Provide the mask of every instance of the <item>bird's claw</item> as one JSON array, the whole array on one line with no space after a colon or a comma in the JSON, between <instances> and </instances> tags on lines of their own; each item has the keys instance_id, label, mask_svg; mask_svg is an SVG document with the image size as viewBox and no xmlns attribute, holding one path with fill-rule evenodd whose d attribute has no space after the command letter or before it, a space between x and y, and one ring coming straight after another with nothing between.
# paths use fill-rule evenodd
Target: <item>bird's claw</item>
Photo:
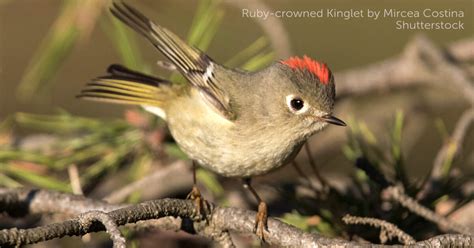
<instances>
[{"instance_id":1,"label":"bird's claw","mask_svg":"<svg viewBox=\"0 0 474 248\"><path fill-rule=\"evenodd\" d=\"M262 242L265 242L264 231L268 231L267 218L268 220L267 206L265 202L260 202L258 206L258 211L256 216L255 223L253 231L259 238Z\"/></svg>"},{"instance_id":2,"label":"bird's claw","mask_svg":"<svg viewBox=\"0 0 474 248\"><path fill-rule=\"evenodd\" d=\"M191 191L187 196L187 199L193 200L197 214L197 215L200 220L204 219L204 220L208 221L207 217L209 213L209 204L202 196L200 190L196 187L198 186L194 185Z\"/></svg>"}]
</instances>

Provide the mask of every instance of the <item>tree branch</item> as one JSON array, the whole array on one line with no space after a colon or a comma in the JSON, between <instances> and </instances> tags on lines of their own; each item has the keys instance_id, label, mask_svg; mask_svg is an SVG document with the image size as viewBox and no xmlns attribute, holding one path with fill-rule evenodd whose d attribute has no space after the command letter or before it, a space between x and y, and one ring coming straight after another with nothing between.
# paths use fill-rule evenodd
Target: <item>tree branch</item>
<instances>
[{"instance_id":1,"label":"tree branch","mask_svg":"<svg viewBox=\"0 0 474 248\"><path fill-rule=\"evenodd\" d=\"M405 48L401 54L385 60L364 67L349 70L339 73L334 73L337 81L336 88L338 98L363 94L375 91L387 91L392 89L403 88L422 84L433 83L458 90L472 106L474 104L474 87L466 72L455 62L460 61L465 61L474 57L471 51L474 50L474 42L471 40L454 43L446 49L450 56L447 56L446 51L438 47L424 36L420 35L414 38ZM450 82L449 85L441 85L445 82ZM452 58L458 60L453 63Z\"/></svg>"},{"instance_id":2,"label":"tree branch","mask_svg":"<svg viewBox=\"0 0 474 248\"><path fill-rule=\"evenodd\" d=\"M197 216L192 200L165 199L150 201L117 209L120 205L108 204L102 201L89 199L79 196L43 190L0 189L0 211L17 216L36 213L41 214L62 211L67 213L92 211L95 207L112 210L106 214L119 226L145 220L156 219L167 216L172 216L195 220ZM81 217L62 222L34 228L19 230L15 228L6 230L0 230L0 246L28 244L72 235L83 235L90 232L104 231L105 227L101 222L95 221L90 225L81 225ZM204 221L194 222L192 228L200 235L228 240L231 238L222 232L228 230L249 234L253 232L254 211L232 208L227 208L211 206L211 211L208 217L208 222ZM299 247L324 245L329 246L353 246L358 244L353 242L325 237L315 233L307 233L273 218L269 218L268 224L270 232L265 233L266 240L270 245ZM474 245L474 237L466 235L443 235L418 243L422 245L437 244L463 244ZM181 230L192 232L184 226ZM56 205L49 203L55 199Z\"/></svg>"},{"instance_id":3,"label":"tree branch","mask_svg":"<svg viewBox=\"0 0 474 248\"><path fill-rule=\"evenodd\" d=\"M111 238L113 242L113 248L126 248L126 243L125 239L121 234L116 224L112 218L106 213L101 211L94 210L79 215L78 218L80 223L80 227L85 229L90 227L94 222L99 221L104 226L105 230L109 233Z\"/></svg>"}]
</instances>

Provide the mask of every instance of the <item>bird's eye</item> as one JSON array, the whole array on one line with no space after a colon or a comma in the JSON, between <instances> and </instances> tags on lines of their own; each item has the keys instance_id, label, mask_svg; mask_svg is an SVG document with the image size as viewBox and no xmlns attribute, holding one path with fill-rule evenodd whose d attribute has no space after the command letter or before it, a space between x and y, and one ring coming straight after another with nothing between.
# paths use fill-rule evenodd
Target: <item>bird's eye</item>
<instances>
[{"instance_id":1,"label":"bird's eye","mask_svg":"<svg viewBox=\"0 0 474 248\"><path fill-rule=\"evenodd\" d=\"M289 109L294 113L299 114L305 112L308 108L307 104L306 104L302 98L293 95L289 95L288 97L287 95L287 104Z\"/></svg>"},{"instance_id":2,"label":"bird's eye","mask_svg":"<svg viewBox=\"0 0 474 248\"><path fill-rule=\"evenodd\" d=\"M304 106L304 102L303 100L299 98L294 98L296 99L292 99L290 102L291 107L295 110L301 110Z\"/></svg>"}]
</instances>

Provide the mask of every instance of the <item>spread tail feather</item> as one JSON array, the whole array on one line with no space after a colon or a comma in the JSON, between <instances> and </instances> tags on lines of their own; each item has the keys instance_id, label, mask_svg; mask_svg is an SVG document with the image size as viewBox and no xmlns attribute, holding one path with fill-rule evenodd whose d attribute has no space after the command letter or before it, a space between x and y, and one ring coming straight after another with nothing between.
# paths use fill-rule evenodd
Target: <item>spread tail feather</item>
<instances>
[{"instance_id":1,"label":"spread tail feather","mask_svg":"<svg viewBox=\"0 0 474 248\"><path fill-rule=\"evenodd\" d=\"M163 100L160 94L163 93L159 85L169 84L169 81L162 79L150 76L134 71L128 69L120 65L111 65L108 69L109 75L97 78L93 80L82 90L78 97L83 99L113 103L139 105L154 106L160 106Z\"/></svg>"}]
</instances>

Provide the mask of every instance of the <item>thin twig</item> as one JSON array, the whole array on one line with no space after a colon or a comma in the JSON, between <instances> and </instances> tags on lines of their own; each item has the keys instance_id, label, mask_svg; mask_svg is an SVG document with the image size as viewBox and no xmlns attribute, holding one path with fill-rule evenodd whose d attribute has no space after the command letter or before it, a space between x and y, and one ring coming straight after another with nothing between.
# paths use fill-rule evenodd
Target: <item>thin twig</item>
<instances>
[{"instance_id":1,"label":"thin twig","mask_svg":"<svg viewBox=\"0 0 474 248\"><path fill-rule=\"evenodd\" d=\"M423 206L410 196L406 195L402 187L393 185L393 183L387 181L384 175L377 170L368 160L361 158L356 161L357 167L364 171L369 178L373 181L377 183L384 189L382 194L388 198L396 201L409 210L414 213L424 218L437 224L442 228L444 228L465 234L472 235L473 232L466 227L462 225L449 220L446 218L437 214L431 210Z\"/></svg>"},{"instance_id":2,"label":"thin twig","mask_svg":"<svg viewBox=\"0 0 474 248\"><path fill-rule=\"evenodd\" d=\"M446 218L419 204L416 200L405 194L404 190L398 186L390 186L383 190L390 198L396 201L409 210L414 213L424 218L437 224L441 228L454 231L460 233L468 235L473 235L474 232L468 228L460 224L454 222Z\"/></svg>"},{"instance_id":3,"label":"thin twig","mask_svg":"<svg viewBox=\"0 0 474 248\"><path fill-rule=\"evenodd\" d=\"M115 224L114 220L106 213L102 211L93 210L95 211L90 211L79 215L78 217L81 228L87 229L97 221L103 224L107 233L109 233L112 241L113 241L113 248L126 248L126 240L121 234L116 223Z\"/></svg>"},{"instance_id":4,"label":"thin twig","mask_svg":"<svg viewBox=\"0 0 474 248\"><path fill-rule=\"evenodd\" d=\"M411 244L415 244L416 240L395 225L387 221L374 218L352 216L348 214L341 219L347 224L363 224L381 228L380 237L381 243L385 243L388 240L392 239L393 237L397 237L399 241L406 245Z\"/></svg>"},{"instance_id":5,"label":"thin twig","mask_svg":"<svg viewBox=\"0 0 474 248\"><path fill-rule=\"evenodd\" d=\"M71 165L67 167L69 168L67 169L69 178L70 180L72 190L74 194L79 195L83 195L79 174L77 166L74 164Z\"/></svg>"},{"instance_id":6,"label":"thin twig","mask_svg":"<svg viewBox=\"0 0 474 248\"><path fill-rule=\"evenodd\" d=\"M448 158L448 157L452 157L458 153L463 143L465 137L470 125L474 120L474 108L470 108L464 112L458 121L456 125L452 134L441 148L436 157L431 172L430 176L423 185L421 189L416 196L417 200L421 200L426 198L433 190L436 186L442 179L445 175L444 170L445 172L444 166Z\"/></svg>"},{"instance_id":7,"label":"thin twig","mask_svg":"<svg viewBox=\"0 0 474 248\"><path fill-rule=\"evenodd\" d=\"M82 188L78 169L76 165L75 164L71 164L67 169L70 182L72 190L73 193L77 195L84 195ZM91 241L91 234L87 234L81 237L81 238L84 243L87 243Z\"/></svg>"},{"instance_id":8,"label":"thin twig","mask_svg":"<svg viewBox=\"0 0 474 248\"><path fill-rule=\"evenodd\" d=\"M305 150L307 155L308 161L316 177L320 182L323 188L323 191L327 191L329 186L328 185L327 181L321 175L318 168L316 163L313 158L310 147L309 142L306 142L304 145Z\"/></svg>"},{"instance_id":9,"label":"thin twig","mask_svg":"<svg viewBox=\"0 0 474 248\"><path fill-rule=\"evenodd\" d=\"M297 172L298 173L300 177L304 178L306 182L308 187L315 191L317 194L321 193L321 189L319 189L313 185L312 181L309 176L305 173L303 171L299 165L296 161L292 161L291 164Z\"/></svg>"}]
</instances>

